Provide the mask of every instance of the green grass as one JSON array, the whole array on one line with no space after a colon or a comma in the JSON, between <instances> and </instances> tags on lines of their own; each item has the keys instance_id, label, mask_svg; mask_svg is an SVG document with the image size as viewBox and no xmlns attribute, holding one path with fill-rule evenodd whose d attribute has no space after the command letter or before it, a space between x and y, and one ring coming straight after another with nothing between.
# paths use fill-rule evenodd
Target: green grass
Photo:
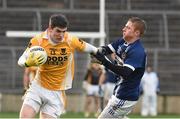
<instances>
[{"instance_id":1,"label":"green grass","mask_svg":"<svg viewBox=\"0 0 180 119\"><path fill-rule=\"evenodd\" d=\"M132 118L139 118L137 119L142 118L180 118L180 115L170 114L166 115L168 114L159 114L158 116L154 117L142 117L139 115L135 114L131 114L127 117ZM84 113L82 112L77 113L73 112L67 112L67 113L61 116L61 118L85 118L84 115ZM18 118L18 115L20 115L16 112L0 112L0 118ZM91 118L95 118L92 113L90 117Z\"/></svg>"},{"instance_id":2,"label":"green grass","mask_svg":"<svg viewBox=\"0 0 180 119\"><path fill-rule=\"evenodd\" d=\"M18 113L16 112L0 112L0 118L18 118Z\"/></svg>"}]
</instances>

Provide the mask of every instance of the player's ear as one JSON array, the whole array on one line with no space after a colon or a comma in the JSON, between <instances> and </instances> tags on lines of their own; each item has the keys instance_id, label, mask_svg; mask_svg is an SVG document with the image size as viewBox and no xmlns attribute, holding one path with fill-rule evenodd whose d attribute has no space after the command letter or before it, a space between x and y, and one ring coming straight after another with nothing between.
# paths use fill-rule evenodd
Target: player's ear
<instances>
[{"instance_id":1,"label":"player's ear","mask_svg":"<svg viewBox=\"0 0 180 119\"><path fill-rule=\"evenodd\" d=\"M141 31L137 30L136 29L135 34L138 38L140 36L140 32Z\"/></svg>"},{"instance_id":2,"label":"player's ear","mask_svg":"<svg viewBox=\"0 0 180 119\"><path fill-rule=\"evenodd\" d=\"M52 31L52 27L50 25L48 28L48 31L52 32L50 31Z\"/></svg>"}]
</instances>

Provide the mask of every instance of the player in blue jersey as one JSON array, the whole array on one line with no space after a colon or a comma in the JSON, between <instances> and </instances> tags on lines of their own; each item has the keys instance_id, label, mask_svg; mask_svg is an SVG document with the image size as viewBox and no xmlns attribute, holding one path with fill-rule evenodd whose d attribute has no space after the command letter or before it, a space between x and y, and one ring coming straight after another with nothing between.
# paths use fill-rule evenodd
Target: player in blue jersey
<instances>
[{"instance_id":1,"label":"player in blue jersey","mask_svg":"<svg viewBox=\"0 0 180 119\"><path fill-rule=\"evenodd\" d=\"M97 53L92 55L97 58L96 59L100 61L104 66L112 71L116 74L118 75L119 82L116 85L114 89L113 94L107 105L99 116L99 119L104 118L122 118L129 114L136 103L140 95L140 82L145 70L146 59L146 55L145 50L142 44L141 43L141 38L144 34L145 33L146 25L145 21L137 17L133 17L128 20L126 24L122 30L123 34L123 37L118 39L109 45L100 47ZM110 62L105 56L106 55L111 54L113 53L117 54L116 55L116 64Z\"/></svg>"}]
</instances>

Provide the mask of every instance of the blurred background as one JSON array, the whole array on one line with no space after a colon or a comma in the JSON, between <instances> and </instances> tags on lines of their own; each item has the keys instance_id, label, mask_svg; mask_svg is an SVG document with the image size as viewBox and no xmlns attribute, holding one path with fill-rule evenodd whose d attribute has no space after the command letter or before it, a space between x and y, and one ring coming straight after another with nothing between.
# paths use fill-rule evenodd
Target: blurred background
<instances>
[{"instance_id":1,"label":"blurred background","mask_svg":"<svg viewBox=\"0 0 180 119\"><path fill-rule=\"evenodd\" d=\"M27 45L30 39L29 37L6 37L6 31L44 31L48 26L48 22L49 16L55 13L63 13L69 19L70 25L68 30L74 32L99 32L100 12L99 13L100 0L0 0L0 95L0 111L5 112L19 112L22 102L21 97L23 93L23 75L24 69L17 65L17 60ZM148 27L145 35L142 41L147 51L148 57L148 62L158 74L160 82L160 90L158 98L158 113L175 114L180 114L180 61L180 11L180 0L105 0L105 15L104 19L105 21L104 28L106 35L104 43L105 45L115 40L122 35L121 30L130 16L138 16L146 21ZM83 112L84 108L84 95L82 87L82 84L86 70L88 66L90 56L87 54L81 54L77 52L75 55L76 59L75 79L73 85L73 89L68 90L68 107L67 111L79 112ZM98 46L100 45L100 38L93 38L93 36L89 36L89 38L84 38L84 40ZM133 113L140 114L140 104L139 102L133 111Z\"/></svg>"}]
</instances>

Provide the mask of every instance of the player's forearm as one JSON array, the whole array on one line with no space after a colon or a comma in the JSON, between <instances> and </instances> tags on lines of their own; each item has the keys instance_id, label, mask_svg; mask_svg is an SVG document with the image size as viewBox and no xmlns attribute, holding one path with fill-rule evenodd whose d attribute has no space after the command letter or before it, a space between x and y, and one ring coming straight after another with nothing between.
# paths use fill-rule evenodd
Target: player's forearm
<instances>
[{"instance_id":1,"label":"player's forearm","mask_svg":"<svg viewBox=\"0 0 180 119\"><path fill-rule=\"evenodd\" d=\"M120 66L113 64L107 60L103 62L104 67L105 66L112 71L118 75L123 77L125 79L134 71L128 67L124 66Z\"/></svg>"},{"instance_id":2,"label":"player's forearm","mask_svg":"<svg viewBox=\"0 0 180 119\"><path fill-rule=\"evenodd\" d=\"M25 75L27 76L24 76L23 84L24 86L25 91L26 90L30 87L29 86L30 81L29 76Z\"/></svg>"},{"instance_id":3,"label":"player's forearm","mask_svg":"<svg viewBox=\"0 0 180 119\"><path fill-rule=\"evenodd\" d=\"M87 42L84 50L84 52L93 53L95 54L96 53L98 49L94 46L88 43Z\"/></svg>"}]
</instances>

